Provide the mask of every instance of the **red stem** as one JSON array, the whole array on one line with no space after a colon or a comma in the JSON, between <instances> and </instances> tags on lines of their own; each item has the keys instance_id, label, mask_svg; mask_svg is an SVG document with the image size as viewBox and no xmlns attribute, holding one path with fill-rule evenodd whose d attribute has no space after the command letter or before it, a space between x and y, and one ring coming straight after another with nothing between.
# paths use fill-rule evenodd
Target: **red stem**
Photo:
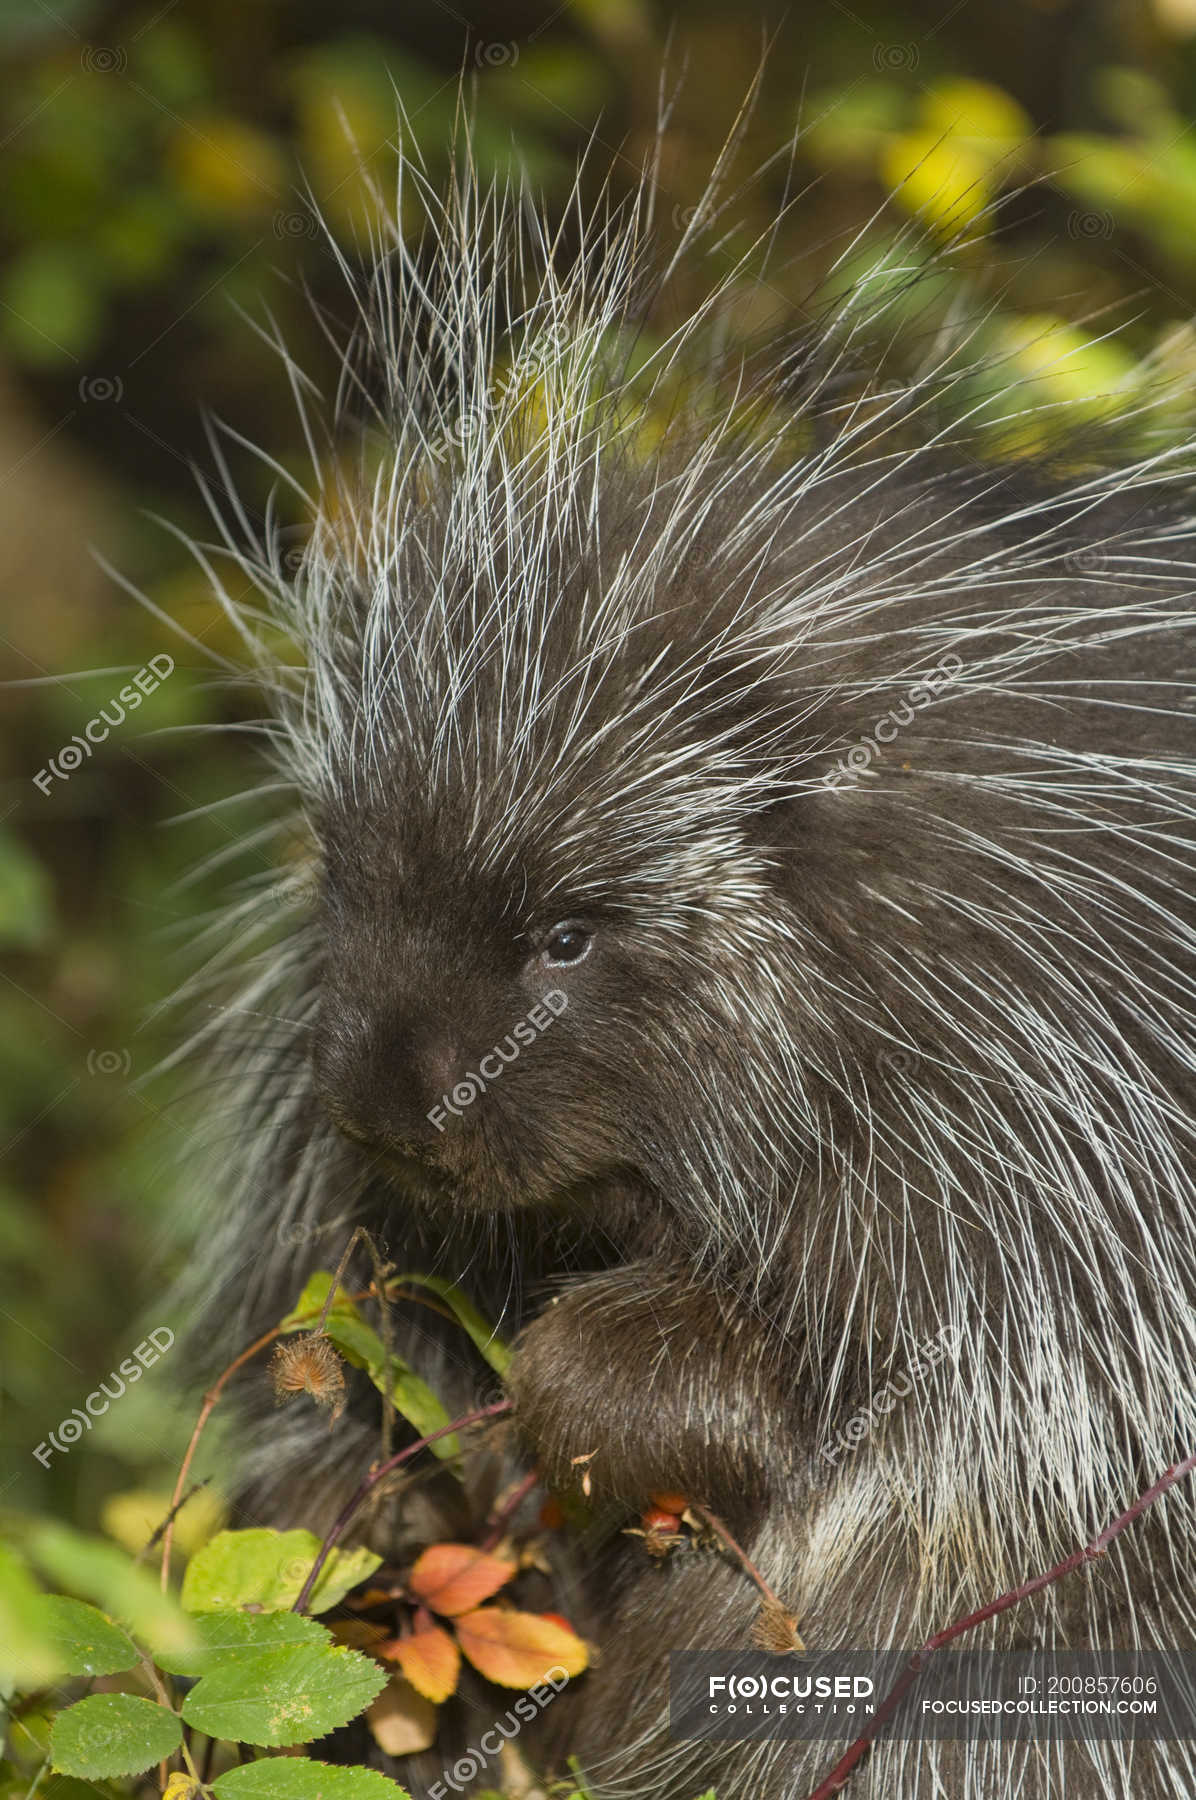
<instances>
[{"instance_id":1,"label":"red stem","mask_svg":"<svg viewBox=\"0 0 1196 1800\"><path fill-rule=\"evenodd\" d=\"M323 1542L301 1590L291 1610L298 1613L304 1612L328 1555L345 1531L356 1513L377 1484L397 1468L435 1441L478 1422L510 1412L513 1408L511 1400L503 1400L471 1412L425 1436L390 1457L367 1475L335 1520Z\"/></svg>"},{"instance_id":2,"label":"red stem","mask_svg":"<svg viewBox=\"0 0 1196 1800\"><path fill-rule=\"evenodd\" d=\"M1032 1578L928 1638L910 1660L899 1679L879 1707L865 1732L857 1739L817 1788L808 1796L808 1800L829 1800L846 1786L851 1773L869 1751L876 1734L895 1709L931 1656L940 1648L981 1623L1009 1609L1083 1565L1103 1555L1111 1543L1172 1487L1196 1469L1196 1451L1170 1468L1092 1540L1043 1573Z\"/></svg>"},{"instance_id":3,"label":"red stem","mask_svg":"<svg viewBox=\"0 0 1196 1800\"><path fill-rule=\"evenodd\" d=\"M172 1497L171 1506L162 1534L162 1556L159 1582L164 1593L168 1587L175 1517L183 1504L182 1498L191 1464L210 1414L232 1376L261 1350L284 1334L281 1324L263 1334L244 1350L226 1367L203 1397L203 1402L180 1468ZM354 1301L369 1297L372 1290L366 1289L349 1297ZM300 1315L303 1319L317 1317L313 1308L310 1313Z\"/></svg>"},{"instance_id":4,"label":"red stem","mask_svg":"<svg viewBox=\"0 0 1196 1800\"><path fill-rule=\"evenodd\" d=\"M479 1548L484 1553L489 1553L498 1545L506 1528L527 1496L536 1486L539 1480L539 1471L533 1467L519 1482L500 1507L496 1507L488 1521L489 1529Z\"/></svg>"},{"instance_id":5,"label":"red stem","mask_svg":"<svg viewBox=\"0 0 1196 1800\"><path fill-rule=\"evenodd\" d=\"M690 1501L689 1508L719 1539L739 1563L766 1602L770 1604L783 1614L788 1610L759 1570L733 1536L723 1521L715 1514L703 1505Z\"/></svg>"}]
</instances>

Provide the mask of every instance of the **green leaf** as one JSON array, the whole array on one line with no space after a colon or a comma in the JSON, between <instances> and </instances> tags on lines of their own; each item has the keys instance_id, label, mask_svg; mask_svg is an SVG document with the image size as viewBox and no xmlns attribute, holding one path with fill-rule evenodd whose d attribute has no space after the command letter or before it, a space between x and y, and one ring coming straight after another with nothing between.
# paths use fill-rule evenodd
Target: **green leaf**
<instances>
[{"instance_id":1,"label":"green leaf","mask_svg":"<svg viewBox=\"0 0 1196 1800\"><path fill-rule=\"evenodd\" d=\"M124 1784L80 1780L59 1773L36 1789L36 1800L128 1800L128 1787ZM29 1800L30 1784L28 1772L9 1790L0 1788L1 1800Z\"/></svg>"},{"instance_id":2,"label":"green leaf","mask_svg":"<svg viewBox=\"0 0 1196 1800\"><path fill-rule=\"evenodd\" d=\"M250 1605L274 1612L289 1609L297 1599L322 1543L313 1533L301 1529L283 1532L264 1529L219 1532L192 1557L183 1580L182 1604L189 1613L230 1612ZM324 1565L308 1605L314 1614L329 1609L379 1565L382 1558L362 1546L351 1550L332 1549Z\"/></svg>"},{"instance_id":3,"label":"green leaf","mask_svg":"<svg viewBox=\"0 0 1196 1800\"><path fill-rule=\"evenodd\" d=\"M325 1333L349 1363L365 1369L371 1381L384 1394L388 1386L395 1407L423 1438L451 1423L449 1415L430 1387L396 1354L388 1358L380 1337L361 1316L355 1305L338 1293L325 1323ZM310 1277L296 1307L281 1324L284 1331L312 1330L322 1308L333 1279L328 1271L318 1271ZM446 1461L460 1456L460 1442L454 1433L429 1446L435 1455Z\"/></svg>"},{"instance_id":4,"label":"green leaf","mask_svg":"<svg viewBox=\"0 0 1196 1800\"><path fill-rule=\"evenodd\" d=\"M12 1677L20 1688L31 1689L54 1680L66 1672L57 1646L53 1643L42 1606L44 1600L24 1563L12 1550L0 1545L0 1676Z\"/></svg>"},{"instance_id":5,"label":"green leaf","mask_svg":"<svg viewBox=\"0 0 1196 1800\"><path fill-rule=\"evenodd\" d=\"M568 1796L568 1800L594 1800L586 1782L579 1759L573 1755L569 1755L566 1760L570 1775L577 1785L574 1793Z\"/></svg>"},{"instance_id":6,"label":"green leaf","mask_svg":"<svg viewBox=\"0 0 1196 1800\"><path fill-rule=\"evenodd\" d=\"M237 1767L218 1777L211 1785L219 1800L410 1800L406 1790L379 1772L358 1767L338 1767L304 1758L280 1757L264 1759Z\"/></svg>"},{"instance_id":7,"label":"green leaf","mask_svg":"<svg viewBox=\"0 0 1196 1800\"><path fill-rule=\"evenodd\" d=\"M197 1613L194 1619L196 1643L186 1651L158 1653L157 1662L168 1673L185 1676L198 1676L246 1653L305 1644L330 1645L332 1640L327 1630L311 1618L288 1611L254 1613L223 1611Z\"/></svg>"},{"instance_id":8,"label":"green leaf","mask_svg":"<svg viewBox=\"0 0 1196 1800\"><path fill-rule=\"evenodd\" d=\"M192 1627L171 1594L161 1592L157 1578L118 1547L55 1522L39 1525L29 1536L28 1549L31 1559L57 1584L87 1596L125 1626L138 1639L147 1641L156 1649L181 1648L192 1642Z\"/></svg>"},{"instance_id":9,"label":"green leaf","mask_svg":"<svg viewBox=\"0 0 1196 1800\"><path fill-rule=\"evenodd\" d=\"M4 309L0 333L9 348L23 360L41 365L70 362L89 349L98 337L102 311L95 271L86 267L75 246L46 241L9 260L0 289Z\"/></svg>"},{"instance_id":10,"label":"green leaf","mask_svg":"<svg viewBox=\"0 0 1196 1800\"><path fill-rule=\"evenodd\" d=\"M512 1359L511 1349L468 1298L458 1287L443 1278L416 1274L405 1274L392 1278L394 1284L423 1287L434 1293L446 1303L481 1355L500 1377L505 1377Z\"/></svg>"},{"instance_id":11,"label":"green leaf","mask_svg":"<svg viewBox=\"0 0 1196 1800\"><path fill-rule=\"evenodd\" d=\"M373 1660L343 1646L306 1645L241 1654L202 1677L183 1703L182 1714L187 1723L210 1736L269 1747L283 1747L310 1742L347 1723L374 1700L390 1677Z\"/></svg>"},{"instance_id":12,"label":"green leaf","mask_svg":"<svg viewBox=\"0 0 1196 1800\"><path fill-rule=\"evenodd\" d=\"M154 1701L126 1694L105 1694L86 1697L57 1715L51 1733L51 1752L55 1771L85 1779L138 1774L172 1754L181 1743L181 1724L176 1715Z\"/></svg>"},{"instance_id":13,"label":"green leaf","mask_svg":"<svg viewBox=\"0 0 1196 1800\"><path fill-rule=\"evenodd\" d=\"M0 830L0 943L27 948L39 947L48 940L52 921L51 890L49 878L42 864L10 829Z\"/></svg>"},{"instance_id":14,"label":"green leaf","mask_svg":"<svg viewBox=\"0 0 1196 1800\"><path fill-rule=\"evenodd\" d=\"M46 1636L54 1644L63 1672L72 1675L99 1676L132 1669L140 1660L139 1652L126 1633L98 1609L82 1601L58 1595L40 1595L38 1609L43 1619Z\"/></svg>"}]
</instances>

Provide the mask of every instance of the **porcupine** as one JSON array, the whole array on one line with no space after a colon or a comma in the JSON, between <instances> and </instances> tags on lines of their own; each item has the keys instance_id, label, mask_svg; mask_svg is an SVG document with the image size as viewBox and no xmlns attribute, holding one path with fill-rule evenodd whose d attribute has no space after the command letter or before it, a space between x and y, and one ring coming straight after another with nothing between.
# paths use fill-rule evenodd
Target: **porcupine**
<instances>
[{"instance_id":1,"label":"porcupine","mask_svg":"<svg viewBox=\"0 0 1196 1800\"><path fill-rule=\"evenodd\" d=\"M665 1652L674 1646L745 1646L758 1598L731 1558L700 1550L654 1562L624 1533L655 1491L678 1490L721 1516L799 1618L810 1647L909 1644L1081 1545L1196 1439L1192 1150L1194 814L1191 459L1181 447L1117 455L1011 453L1009 411L954 403L977 363L936 337L911 381L891 390L867 359L889 297L916 280L923 249L910 242L763 353L737 350L724 320L757 266L753 248L674 319L665 302L698 228L665 260L653 248L653 174L624 206L572 207L572 256L520 196L485 193L466 170L440 200L406 161L395 217L423 209L423 242L379 218L375 264L365 280L344 265L360 313L336 414L360 420L359 461L315 453L310 538L297 560L234 505L223 548L267 600L268 624L228 595L213 556L201 552L265 690L281 832L304 831L319 875L291 863L236 918L263 946L219 1028L216 1065L240 1091L223 1226L212 1237L222 1338L239 1289L245 1324L269 1325L355 1221L370 1225L397 1266L449 1275L518 1338L510 1381L522 1447L549 1485L576 1489L580 1456L613 1529L589 1546L562 1602L603 1656L541 1720L536 1756L577 1755L596 1793L799 1800L827 1768L829 1746L671 1744L665 1726ZM1191 1645L1195 1562L1191 1496L1178 1489L1097 1567L1049 1590L978 1641ZM1196 1794L1190 1745L1053 1748L879 1744L852 1787L862 1798ZM326 1522L369 1462L374 1423L337 1428L292 1410L267 1430L241 1521ZM400 1317L400 1347L453 1407L492 1394L451 1331L417 1309ZM398 1770L417 1795L435 1791L435 1756ZM413 1493L402 1516L415 1541L428 1518ZM279 660L280 624L303 654Z\"/></svg>"}]
</instances>

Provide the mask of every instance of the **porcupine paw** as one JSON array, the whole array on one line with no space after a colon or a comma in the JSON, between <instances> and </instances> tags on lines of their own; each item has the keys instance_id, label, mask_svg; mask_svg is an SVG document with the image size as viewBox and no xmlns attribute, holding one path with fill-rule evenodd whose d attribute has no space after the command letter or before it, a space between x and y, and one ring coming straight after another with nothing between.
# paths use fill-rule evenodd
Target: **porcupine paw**
<instances>
[{"instance_id":1,"label":"porcupine paw","mask_svg":"<svg viewBox=\"0 0 1196 1800\"><path fill-rule=\"evenodd\" d=\"M530 1444L547 1483L562 1491L574 1490L584 1474L595 1497L620 1501L638 1513L657 1492L680 1494L743 1524L756 1515L768 1495L769 1481L758 1452L770 1434L761 1430L758 1356L744 1353L743 1333L692 1280L673 1284L660 1269L635 1266L578 1284L550 1306L520 1336L508 1382L519 1428Z\"/></svg>"}]
</instances>

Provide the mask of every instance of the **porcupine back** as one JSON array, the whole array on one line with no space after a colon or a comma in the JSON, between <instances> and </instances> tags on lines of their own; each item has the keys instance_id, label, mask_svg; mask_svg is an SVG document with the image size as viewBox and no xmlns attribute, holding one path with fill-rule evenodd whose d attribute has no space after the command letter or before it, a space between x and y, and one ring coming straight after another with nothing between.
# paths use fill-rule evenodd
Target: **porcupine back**
<instances>
[{"instance_id":1,"label":"porcupine back","mask_svg":"<svg viewBox=\"0 0 1196 1800\"><path fill-rule=\"evenodd\" d=\"M867 359L892 297L918 281L923 249L910 239L823 311L818 328L749 353L729 347L725 320L756 264L750 251L677 318L651 241L652 178L623 210L571 211L580 248L569 260L528 210L463 178L443 204L404 166L429 231L411 250L380 214L374 267L365 285L337 412L367 414L355 463L313 453L312 536L295 569L277 536L255 546L230 519L223 550L266 598L269 630L212 575L268 695L282 834L305 833L314 859L240 904L237 955L261 942L216 1043L217 1067L242 1090L225 1219L212 1238L222 1320L240 1287L245 1329L273 1321L354 1220L369 1221L411 1267L452 1275L513 1329L542 1304L544 1281L654 1259L663 1283L705 1282L773 1331L769 1382L793 1396L775 1458L804 1496L800 1520L760 1503L757 1538L823 1643L918 1636L1080 1543L1193 1440L1193 961L1192 529L1189 456L1171 447L1102 467L1088 442L1048 459L1014 455L1008 411L984 403L1005 370L978 371L968 332L932 340L914 377L894 389ZM1045 1602L1046 1614L1093 1641L1190 1642L1193 1551L1189 1500L1178 1495L1110 1580ZM514 992L500 947L579 917L601 930L605 962L551 1030L442 1128L427 1117L510 1027ZM346 1445L295 1413L264 1447L251 1508L312 1523L359 1474ZM818 1453L936 1331L954 1352L856 1451ZM448 1336L419 1328L420 1372L463 1409L479 1383ZM779 1745L727 1765L719 1800L787 1793ZM863 1793L923 1792L899 1745L876 1755ZM689 1765L640 1719L630 1782ZM967 1793L1018 1792L1018 1765L979 1760ZM530 1420L533 1443L564 1442L575 1394ZM626 1458L609 1487L630 1505L644 1494L630 1419ZM270 634L283 622L303 661L280 667ZM980 396L963 425L949 423L971 382Z\"/></svg>"}]
</instances>

